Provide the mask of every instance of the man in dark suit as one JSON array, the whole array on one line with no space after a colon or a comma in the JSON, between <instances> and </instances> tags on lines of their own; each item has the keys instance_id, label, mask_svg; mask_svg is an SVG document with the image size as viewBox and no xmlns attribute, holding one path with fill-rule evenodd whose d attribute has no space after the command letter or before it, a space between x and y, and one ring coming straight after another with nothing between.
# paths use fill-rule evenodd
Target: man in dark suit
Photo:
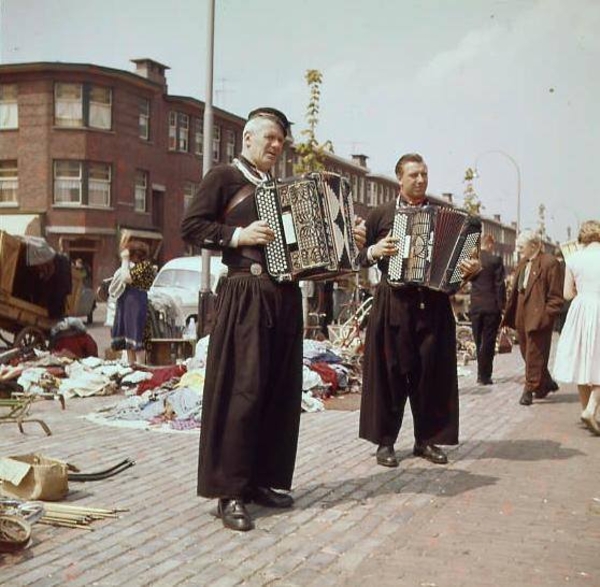
<instances>
[{"instance_id":1,"label":"man in dark suit","mask_svg":"<svg viewBox=\"0 0 600 587\"><path fill-rule=\"evenodd\" d=\"M477 382L482 385L489 385L493 383L492 379L493 363L496 339L506 298L506 290L504 281L505 273L503 262L501 257L492 253L495 240L491 234L485 234L482 239L480 257L482 269L471 281L470 315L473 334L477 351L478 377Z\"/></svg>"},{"instance_id":2,"label":"man in dark suit","mask_svg":"<svg viewBox=\"0 0 600 587\"><path fill-rule=\"evenodd\" d=\"M526 365L526 380L520 403L527 406L532 404L534 395L538 398L544 398L550 392L559 388L550 375L547 367L548 363L554 321L562 309L563 303L563 279L561 267L555 256L542 251L542 243L539 235L530 231L525 231L519 235L516 245L521 259L515 271L512 290L507 303L502 324L517 330L520 350Z\"/></svg>"}]
</instances>

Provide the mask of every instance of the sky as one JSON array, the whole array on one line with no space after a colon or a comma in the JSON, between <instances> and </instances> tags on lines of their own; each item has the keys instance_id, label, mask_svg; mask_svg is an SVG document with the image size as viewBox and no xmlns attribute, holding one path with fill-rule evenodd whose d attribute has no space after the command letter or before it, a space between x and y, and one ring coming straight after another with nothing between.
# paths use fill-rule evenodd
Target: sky
<instances>
[{"instance_id":1,"label":"sky","mask_svg":"<svg viewBox=\"0 0 600 587\"><path fill-rule=\"evenodd\" d=\"M214 105L244 117L257 106L274 106L284 111L293 122L297 141L305 128L309 89L303 77L308 69L318 69L323 75L317 136L319 142L332 141L336 154L348 158L354 153L366 154L371 172L392 177L398 156L407 152L421 152L429 166L429 193L451 192L458 203L463 201L465 169L477 167L474 187L482 203L484 217L499 214L505 224L517 219L517 199L521 203L521 227L537 229L543 204L547 236L562 242L576 235L579 224L588 219L600 219L600 74L600 0L215 0ZM206 100L207 26L208 0L0 0L0 63L47 61L91 63L133 72L132 58L148 57L168 65L169 93Z\"/></svg>"}]
</instances>

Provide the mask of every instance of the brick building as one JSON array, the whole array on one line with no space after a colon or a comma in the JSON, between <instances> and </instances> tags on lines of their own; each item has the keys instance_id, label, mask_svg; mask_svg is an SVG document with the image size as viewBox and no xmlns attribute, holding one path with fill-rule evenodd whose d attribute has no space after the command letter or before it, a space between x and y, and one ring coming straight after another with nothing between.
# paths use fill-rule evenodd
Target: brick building
<instances>
[{"instance_id":1,"label":"brick building","mask_svg":"<svg viewBox=\"0 0 600 587\"><path fill-rule=\"evenodd\" d=\"M0 65L0 227L12 232L43 235L53 246L73 257L81 257L91 266L96 281L112 273L116 265L119 241L127 233L153 244L158 263L185 252L184 244L178 237L179 225L186 203L192 196L202 174L203 124L203 103L191 97L168 95L165 74L166 66L148 59L137 59L135 73L87 64L47 63ZM244 119L215 107L214 120L213 160L215 164L230 161L240 149Z\"/></svg>"}]
</instances>

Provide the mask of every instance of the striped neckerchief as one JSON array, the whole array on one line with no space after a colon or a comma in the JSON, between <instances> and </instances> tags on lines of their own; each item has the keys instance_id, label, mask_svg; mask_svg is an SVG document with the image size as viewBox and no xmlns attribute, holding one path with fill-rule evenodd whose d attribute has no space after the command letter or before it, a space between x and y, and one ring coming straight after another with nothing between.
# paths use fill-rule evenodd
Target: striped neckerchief
<instances>
[{"instance_id":1,"label":"striped neckerchief","mask_svg":"<svg viewBox=\"0 0 600 587\"><path fill-rule=\"evenodd\" d=\"M244 157L240 156L239 158L233 158L232 164L243 174L246 179L255 185L258 185L264 181L272 179L271 173L261 171L248 160Z\"/></svg>"}]
</instances>

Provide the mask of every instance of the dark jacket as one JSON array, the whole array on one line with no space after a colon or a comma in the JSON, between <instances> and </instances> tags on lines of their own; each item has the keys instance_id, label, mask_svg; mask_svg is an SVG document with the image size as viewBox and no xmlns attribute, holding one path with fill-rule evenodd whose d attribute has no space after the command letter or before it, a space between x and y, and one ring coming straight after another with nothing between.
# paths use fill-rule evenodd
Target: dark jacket
<instances>
[{"instance_id":1,"label":"dark jacket","mask_svg":"<svg viewBox=\"0 0 600 587\"><path fill-rule=\"evenodd\" d=\"M526 333L551 326L563 307L563 272L559 263L553 255L546 253L540 253L533 259L527 286L523 295L525 296L523 305L524 317L524 326ZM511 294L507 303L503 321L503 325L516 328L517 303L519 294L518 290L519 276L525 269L528 260L523 259L516 268Z\"/></svg>"},{"instance_id":2,"label":"dark jacket","mask_svg":"<svg viewBox=\"0 0 600 587\"><path fill-rule=\"evenodd\" d=\"M481 250L480 255L480 261L482 265L481 271L471 279L471 288L470 311L473 314L487 314L501 312L503 309L506 301L505 274L502 258L485 250Z\"/></svg>"}]
</instances>

